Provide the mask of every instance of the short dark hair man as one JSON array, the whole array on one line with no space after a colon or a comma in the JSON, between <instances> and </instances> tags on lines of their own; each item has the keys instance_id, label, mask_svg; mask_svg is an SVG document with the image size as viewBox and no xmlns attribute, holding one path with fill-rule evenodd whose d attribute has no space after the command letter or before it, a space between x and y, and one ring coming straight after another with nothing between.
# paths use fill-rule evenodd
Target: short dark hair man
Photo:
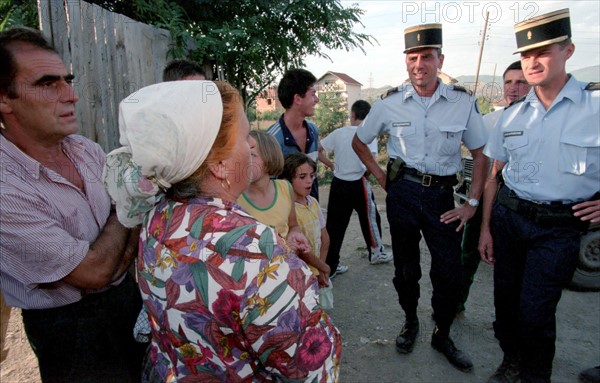
<instances>
[{"instance_id":1,"label":"short dark hair man","mask_svg":"<svg viewBox=\"0 0 600 383\"><path fill-rule=\"evenodd\" d=\"M485 186L482 227L479 247L483 261L494 265L494 300L496 312L494 330L504 354L503 361L488 382L516 381L520 375L521 382L550 382L555 351L556 325L556 310L563 289L571 279L576 267L580 243L580 233L592 222L600 221L599 181L600 177L600 93L597 86L581 83L565 71L566 62L573 55L575 48L571 41L569 9L563 9L526 20L515 25L517 45L525 78L533 87L527 96L504 110L483 152L494 161ZM498 183L496 176L501 170L504 184L496 194Z\"/></svg>"},{"instance_id":2,"label":"short dark hair man","mask_svg":"<svg viewBox=\"0 0 600 383\"><path fill-rule=\"evenodd\" d=\"M194 61L186 59L176 59L167 63L167 64L163 71L163 81L192 80L205 80L206 76L202 66Z\"/></svg>"},{"instance_id":3,"label":"short dark hair man","mask_svg":"<svg viewBox=\"0 0 600 383\"><path fill-rule=\"evenodd\" d=\"M432 305L436 325L431 340L432 347L444 354L451 364L462 371L471 371L472 363L467 355L456 348L449 335L458 302L462 270L460 260L461 228L475 212L482 189L488 162L482 152L487 136L475 99L463 88L443 84L436 74L443 64L442 45L442 24L416 25L405 30L405 61L410 81L389 91L382 99L375 102L367 118L358 129L353 140L353 147L367 167L387 191L386 207L392 242L395 270L393 282L406 318L403 328L396 340L396 350L403 354L412 352L419 330L417 307L420 294L419 283L421 275L419 242L423 236L427 242L431 255L431 279L433 287ZM468 202L458 208L454 208L453 187L457 182L456 173L461 167L461 141L470 149L474 159L473 182ZM389 160L386 174L379 166L365 145L382 133L389 133L388 146Z\"/></svg>"},{"instance_id":4,"label":"short dark hair man","mask_svg":"<svg viewBox=\"0 0 600 383\"><path fill-rule=\"evenodd\" d=\"M0 144L2 176L0 180L0 280L6 303L11 306L21 307L25 332L38 360L41 377L44 382L78 382L139 381L145 345L134 342L132 331L141 303L139 290L127 270L136 255L139 230L128 230L119 223L101 179L105 156L98 144L76 134L78 127L74 108L78 97L72 86L73 76L39 31L22 27L0 31L0 114L2 121Z\"/></svg>"},{"instance_id":5,"label":"short dark hair man","mask_svg":"<svg viewBox=\"0 0 600 383\"><path fill-rule=\"evenodd\" d=\"M305 119L314 115L316 105L319 101L316 86L317 79L312 73L304 69L296 68L285 72L278 86L278 98L285 111L276 123L269 127L267 132L275 137L281 146L284 156L297 152L306 153L312 160L317 161L319 138L318 127L313 123ZM318 183L316 177L310 194L318 200Z\"/></svg>"}]
</instances>

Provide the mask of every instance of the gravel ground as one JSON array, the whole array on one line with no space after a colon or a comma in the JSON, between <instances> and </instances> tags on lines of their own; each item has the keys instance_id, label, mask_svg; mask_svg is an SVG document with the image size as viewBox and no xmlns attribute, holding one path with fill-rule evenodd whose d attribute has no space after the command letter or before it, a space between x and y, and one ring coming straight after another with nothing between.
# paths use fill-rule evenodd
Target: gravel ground
<instances>
[{"instance_id":1,"label":"gravel ground","mask_svg":"<svg viewBox=\"0 0 600 383\"><path fill-rule=\"evenodd\" d=\"M350 267L348 272L334 279L334 308L329 312L343 335L343 349L340 381L345 383L438 382L485 382L501 361L502 353L493 335L492 322L494 318L493 304L492 267L482 264L477 274L464 316L456 320L451 332L457 345L470 355L475 367L472 373L462 373L451 366L440 353L432 349L429 343L434 324L431 318L431 286L428 275L430 258L426 246L422 244L423 277L421 281L421 298L418 312L422 329L413 353L402 356L395 351L394 341L402 325L403 317L392 282L393 264L369 265L356 213L354 215L346 234L341 260ZM577 375L581 370L600 364L600 293L588 293L564 291L557 313L557 339L552 380L559 383L577 382ZM15 310L11 316L6 344L10 349L7 359L0 364L0 382L5 383L40 382L36 360L30 348L23 330L19 311ZM384 243L391 248L385 209L385 193L376 186L375 192L382 217ZM321 188L322 207L326 209L329 190L327 186Z\"/></svg>"}]
</instances>

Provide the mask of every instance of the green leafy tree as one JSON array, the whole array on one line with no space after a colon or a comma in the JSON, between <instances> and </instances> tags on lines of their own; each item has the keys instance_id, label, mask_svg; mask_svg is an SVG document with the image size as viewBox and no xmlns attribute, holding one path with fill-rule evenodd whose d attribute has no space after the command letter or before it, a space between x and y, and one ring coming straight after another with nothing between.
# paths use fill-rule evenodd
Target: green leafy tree
<instances>
[{"instance_id":1,"label":"green leafy tree","mask_svg":"<svg viewBox=\"0 0 600 383\"><path fill-rule=\"evenodd\" d=\"M484 115L492 111L493 111L493 106L489 98L482 96L478 96L477 101L478 107L482 115Z\"/></svg>"},{"instance_id":2,"label":"green leafy tree","mask_svg":"<svg viewBox=\"0 0 600 383\"><path fill-rule=\"evenodd\" d=\"M140 21L168 29L175 41L170 55L178 58L186 56L202 63L212 63L216 73L222 73L225 79L234 85L241 91L247 105L289 67L304 67L304 56L313 55L329 58L324 49L344 49L348 51L357 48L364 53L363 44L377 41L371 36L353 31L354 24L360 24L360 17L364 12L355 4L343 8L339 0L305 0L283 1L260 0L127 0L92 0L92 2Z\"/></svg>"},{"instance_id":3,"label":"green leafy tree","mask_svg":"<svg viewBox=\"0 0 600 383\"><path fill-rule=\"evenodd\" d=\"M316 107L314 119L319 129L321 135L325 136L334 130L346 124L349 118L348 114L346 101L340 92L336 91L319 92L319 102Z\"/></svg>"},{"instance_id":4,"label":"green leafy tree","mask_svg":"<svg viewBox=\"0 0 600 383\"><path fill-rule=\"evenodd\" d=\"M17 25L28 26L34 28L38 27L37 5L35 0L25 0L21 1L17 0L0 0L0 25L0 31Z\"/></svg>"},{"instance_id":5,"label":"green leafy tree","mask_svg":"<svg viewBox=\"0 0 600 383\"><path fill-rule=\"evenodd\" d=\"M364 12L355 4L343 7L340 0L299 0L287 1L253 0L87 0L111 11L126 15L132 19L169 30L174 40L169 56L176 58L188 57L202 63L212 64L215 72L238 88L248 107L258 94L271 84L286 70L292 67L304 67L304 57L311 55L330 58L323 50L328 49L360 50L364 53L363 44L377 42L372 36L354 31L353 27L359 23ZM8 27L17 23L37 27L37 0L0 0L0 15L4 15L1 27Z\"/></svg>"}]
</instances>

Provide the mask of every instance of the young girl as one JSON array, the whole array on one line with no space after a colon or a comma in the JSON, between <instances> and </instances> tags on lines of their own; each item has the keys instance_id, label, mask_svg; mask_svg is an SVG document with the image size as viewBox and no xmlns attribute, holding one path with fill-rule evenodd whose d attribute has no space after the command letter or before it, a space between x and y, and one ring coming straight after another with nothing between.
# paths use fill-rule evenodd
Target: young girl
<instances>
[{"instance_id":1,"label":"young girl","mask_svg":"<svg viewBox=\"0 0 600 383\"><path fill-rule=\"evenodd\" d=\"M310 245L309 241L302 231L296 219L296 209L294 209L294 196L292 188L289 182L285 180L274 180L270 178L278 175L282 172L284 164L283 154L279 145L274 137L262 131L251 131L250 135L257 141L255 147L251 149L251 166L247 169L250 184L238 199L238 204L260 222L275 228L279 234L284 238L290 247L311 269L316 275L320 269L327 273L327 278L323 277L319 279L319 284L325 287L324 281L328 280L329 270L324 268L320 261L310 250Z\"/></svg>"},{"instance_id":2,"label":"young girl","mask_svg":"<svg viewBox=\"0 0 600 383\"><path fill-rule=\"evenodd\" d=\"M290 181L294 192L294 199L295 203L296 217L302 231L306 236L310 244L310 249L315 258L312 263L319 271L319 282L323 287L329 284L330 267L325 263L329 246L329 237L325 225L325 220L317 200L310 195L312 184L316 176L317 166L315 162L303 153L299 152L286 156L282 177Z\"/></svg>"}]
</instances>

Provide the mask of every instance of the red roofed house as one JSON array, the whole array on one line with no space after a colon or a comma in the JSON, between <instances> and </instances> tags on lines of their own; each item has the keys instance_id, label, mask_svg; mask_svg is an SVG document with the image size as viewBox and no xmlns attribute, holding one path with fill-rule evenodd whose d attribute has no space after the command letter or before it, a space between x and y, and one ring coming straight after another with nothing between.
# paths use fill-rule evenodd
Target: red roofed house
<instances>
[{"instance_id":1,"label":"red roofed house","mask_svg":"<svg viewBox=\"0 0 600 383\"><path fill-rule=\"evenodd\" d=\"M328 71L317 80L317 86L318 94L326 92L336 92L341 93L342 97L346 99L347 102L348 116L352 105L355 101L360 100L362 84L346 74L337 72Z\"/></svg>"}]
</instances>

